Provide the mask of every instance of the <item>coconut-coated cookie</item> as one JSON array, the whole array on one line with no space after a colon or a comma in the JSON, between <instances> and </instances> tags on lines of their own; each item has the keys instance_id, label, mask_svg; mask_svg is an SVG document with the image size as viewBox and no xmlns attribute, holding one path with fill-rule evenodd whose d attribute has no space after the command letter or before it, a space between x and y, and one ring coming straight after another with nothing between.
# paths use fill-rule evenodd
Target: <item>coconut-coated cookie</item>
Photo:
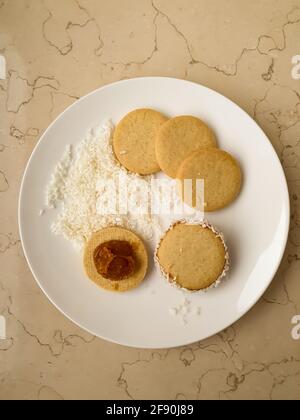
<instances>
[{"instance_id":1,"label":"coconut-coated cookie","mask_svg":"<svg viewBox=\"0 0 300 420\"><path fill-rule=\"evenodd\" d=\"M192 291L197 291L204 290L210 287L224 276L228 270L229 266L229 258L226 246L222 235L207 222L203 222L190 224L184 221L180 221L175 223L164 235L159 244L156 253L156 259L164 276L172 283L182 288Z\"/></svg>"}]
</instances>

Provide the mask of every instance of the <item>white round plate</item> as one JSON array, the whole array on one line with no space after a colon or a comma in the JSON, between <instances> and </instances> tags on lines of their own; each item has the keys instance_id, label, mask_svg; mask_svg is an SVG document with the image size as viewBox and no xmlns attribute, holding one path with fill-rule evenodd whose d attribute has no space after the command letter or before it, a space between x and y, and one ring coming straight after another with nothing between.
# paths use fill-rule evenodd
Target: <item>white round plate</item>
<instances>
[{"instance_id":1,"label":"white round plate","mask_svg":"<svg viewBox=\"0 0 300 420\"><path fill-rule=\"evenodd\" d=\"M258 301L270 284L278 268L284 252L288 235L290 210L287 183L279 160L269 140L255 122L235 104L218 93L199 85L185 81L166 78L139 78L116 83L97 90L72 105L46 131L34 151L26 169L21 189L19 207L19 221L22 243L28 263L37 282L53 304L71 320L94 335L119 344L141 348L167 348L185 345L207 338L230 326L245 314ZM208 219L225 233L230 250L232 266L229 276L219 287L204 294L186 294L166 284L154 266L141 287L128 293L116 294L104 291L88 280L84 274L81 257L67 241L50 233L50 226L56 215L51 212L39 217L39 210L44 206L45 190L54 167L60 159L67 144L77 144L86 134L89 129L110 118L116 123L129 111L143 107L151 107L171 116L184 114L198 116L207 121L217 134L220 147L233 154L241 163L244 175L244 185L241 195L232 205L221 211L207 215ZM180 318L170 315L170 308L179 306L186 295L194 308L201 307L201 315L192 313L187 315L188 325L181 324Z\"/></svg>"}]
</instances>

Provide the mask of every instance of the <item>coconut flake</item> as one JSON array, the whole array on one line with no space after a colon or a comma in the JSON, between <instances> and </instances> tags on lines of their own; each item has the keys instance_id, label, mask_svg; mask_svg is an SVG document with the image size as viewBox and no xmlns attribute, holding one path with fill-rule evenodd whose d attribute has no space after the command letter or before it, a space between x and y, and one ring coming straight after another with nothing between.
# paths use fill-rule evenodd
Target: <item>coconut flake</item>
<instances>
[{"instance_id":1,"label":"coconut flake","mask_svg":"<svg viewBox=\"0 0 300 420\"><path fill-rule=\"evenodd\" d=\"M76 147L73 159L71 161L71 149L67 148L65 154L55 170L47 190L47 201L49 206L55 207L57 203L61 201L61 210L51 227L51 231L57 235L61 235L73 244L77 250L81 250L93 233L108 226L117 225L134 231L147 241L161 232L159 221L157 216L132 213L123 214L101 214L98 210L98 200L102 193L98 183L114 180L117 187L120 175L126 183L132 185L137 182L146 188L150 187L153 176L143 177L130 173L120 166L113 153L112 138L114 127L110 120L89 131L86 136ZM133 193L129 190L128 195Z\"/></svg>"}]
</instances>

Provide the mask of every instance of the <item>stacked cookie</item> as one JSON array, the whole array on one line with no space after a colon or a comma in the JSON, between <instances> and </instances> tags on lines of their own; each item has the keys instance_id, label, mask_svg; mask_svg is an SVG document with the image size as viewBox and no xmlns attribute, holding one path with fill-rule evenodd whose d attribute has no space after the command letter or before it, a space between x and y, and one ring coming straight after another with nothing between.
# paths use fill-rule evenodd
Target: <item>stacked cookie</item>
<instances>
[{"instance_id":1,"label":"stacked cookie","mask_svg":"<svg viewBox=\"0 0 300 420\"><path fill-rule=\"evenodd\" d=\"M181 184L182 198L188 204L193 207L197 207L196 192L197 180L203 180L205 187L205 211L212 212L223 208L233 202L240 192L242 184L242 174L239 164L230 154L217 148L217 142L216 137L211 128L198 118L191 116L180 116L170 119L158 112L150 109L139 109L125 116L116 128L113 141L115 154L120 163L130 171L143 175L149 175L162 171L171 178L178 179ZM192 201L187 202L186 198L191 196L185 193L185 180L192 180Z\"/></svg>"}]
</instances>

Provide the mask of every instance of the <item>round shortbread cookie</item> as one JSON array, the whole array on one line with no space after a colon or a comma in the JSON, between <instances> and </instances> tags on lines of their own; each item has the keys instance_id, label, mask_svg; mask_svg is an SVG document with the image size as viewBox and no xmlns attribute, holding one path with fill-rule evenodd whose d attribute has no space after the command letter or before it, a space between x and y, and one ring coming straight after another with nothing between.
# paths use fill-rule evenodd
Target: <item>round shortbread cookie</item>
<instances>
[{"instance_id":1,"label":"round shortbread cookie","mask_svg":"<svg viewBox=\"0 0 300 420\"><path fill-rule=\"evenodd\" d=\"M208 223L204 222L197 224L190 224L184 221L180 221L171 226L159 243L156 253L156 260L160 267L162 274L168 279L170 283L178 287L191 291L198 291L207 289L215 284L225 276L229 268L229 257L223 236L214 228Z\"/></svg>"},{"instance_id":2,"label":"round shortbread cookie","mask_svg":"<svg viewBox=\"0 0 300 420\"><path fill-rule=\"evenodd\" d=\"M156 158L155 146L156 138L161 125L167 121L167 118L160 113L150 109L138 109L125 116L116 127L113 140L113 145L115 154L119 162L127 169L132 172L142 175L149 175L161 171Z\"/></svg>"},{"instance_id":3,"label":"round shortbread cookie","mask_svg":"<svg viewBox=\"0 0 300 420\"><path fill-rule=\"evenodd\" d=\"M87 276L99 286L107 290L117 292L126 292L139 286L145 278L148 267L148 257L146 249L141 239L134 233L126 229L118 227L108 227L94 234L86 246L84 253L84 265ZM110 241L127 241L131 246L133 251L136 264L135 270L130 278L117 281L115 280L110 280L102 276L98 271L95 263L94 256L96 250L100 245Z\"/></svg>"},{"instance_id":4,"label":"round shortbread cookie","mask_svg":"<svg viewBox=\"0 0 300 420\"><path fill-rule=\"evenodd\" d=\"M192 152L198 149L210 147L216 147L216 138L213 132L206 124L196 117L188 116L179 116L168 121L160 128L156 142L156 155L159 166L164 172L172 178L176 178L179 167L186 158Z\"/></svg>"},{"instance_id":5,"label":"round shortbread cookie","mask_svg":"<svg viewBox=\"0 0 300 420\"><path fill-rule=\"evenodd\" d=\"M237 197L240 192L242 185L242 171L237 161L228 153L216 148L209 149L204 149L193 152L181 165L177 174L177 177L180 181L182 187L181 192L183 196L183 200L189 205L196 208L198 207L197 196L197 180L204 180L204 204L204 210L208 212L216 211L225 207L232 203ZM192 180L192 201L191 194L184 189L184 180Z\"/></svg>"}]
</instances>

